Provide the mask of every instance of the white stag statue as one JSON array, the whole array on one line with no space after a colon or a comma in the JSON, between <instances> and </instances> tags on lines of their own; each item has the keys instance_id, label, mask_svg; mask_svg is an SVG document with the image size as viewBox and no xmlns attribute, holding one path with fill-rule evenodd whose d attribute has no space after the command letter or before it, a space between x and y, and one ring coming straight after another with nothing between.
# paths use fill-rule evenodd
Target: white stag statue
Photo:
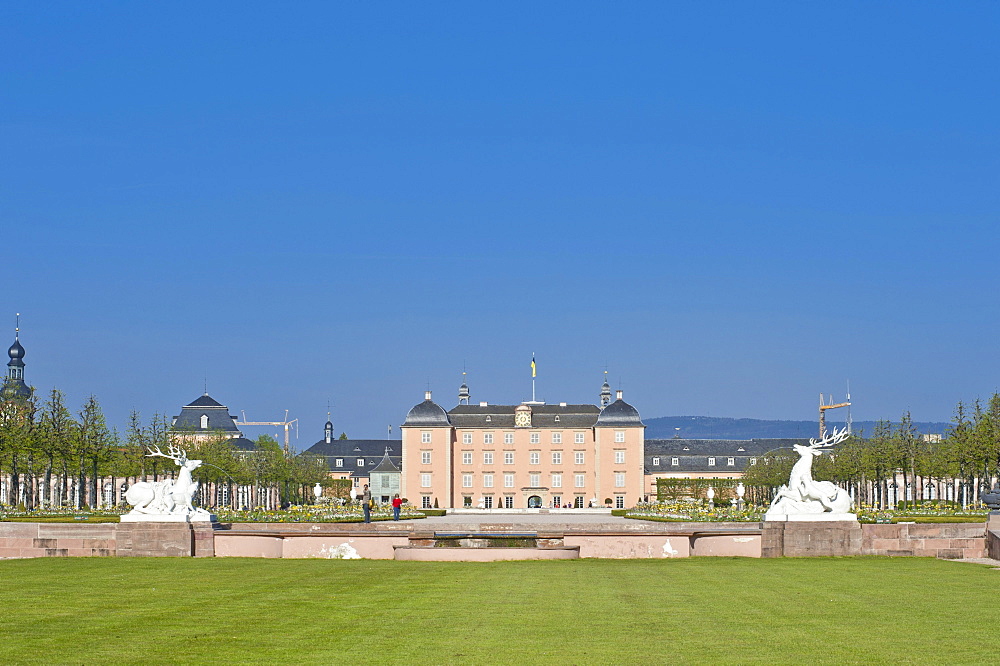
<instances>
[{"instance_id":1,"label":"white stag statue","mask_svg":"<svg viewBox=\"0 0 1000 666\"><path fill-rule=\"evenodd\" d=\"M122 522L162 521L177 522L210 521L215 518L208 512L192 505L193 498L200 484L192 478L192 471L202 464L201 460L188 459L186 451L171 445L166 455L156 446L147 447L147 457L163 457L173 460L180 468L177 478L154 482L136 482L126 492L126 500L134 507L131 512L122 516Z\"/></svg>"},{"instance_id":2,"label":"white stag statue","mask_svg":"<svg viewBox=\"0 0 1000 666\"><path fill-rule=\"evenodd\" d=\"M832 434L825 436L820 440L810 439L809 445L793 445L800 458L793 466L788 484L780 487L765 516L765 520L788 520L790 516L804 516L799 519L831 519L835 516L841 519L848 520L857 519L850 511L853 503L848 493L843 489L828 481L815 481L812 477L811 469L814 458L820 456L824 450L844 441L850 434L846 429L838 431L834 429Z\"/></svg>"}]
</instances>

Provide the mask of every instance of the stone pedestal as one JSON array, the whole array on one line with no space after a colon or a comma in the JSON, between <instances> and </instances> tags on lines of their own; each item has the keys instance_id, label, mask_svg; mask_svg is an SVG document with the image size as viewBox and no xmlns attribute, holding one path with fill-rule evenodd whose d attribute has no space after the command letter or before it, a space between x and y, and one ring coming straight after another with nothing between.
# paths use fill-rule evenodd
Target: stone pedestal
<instances>
[{"instance_id":1,"label":"stone pedestal","mask_svg":"<svg viewBox=\"0 0 1000 666\"><path fill-rule=\"evenodd\" d=\"M1000 511L991 511L987 517L986 548L988 557L995 559L1000 560Z\"/></svg>"},{"instance_id":2,"label":"stone pedestal","mask_svg":"<svg viewBox=\"0 0 1000 666\"><path fill-rule=\"evenodd\" d=\"M761 557L849 556L860 555L862 550L862 530L857 520L844 520L830 519L809 521L803 516L796 516L790 520L767 520L762 525Z\"/></svg>"}]
</instances>

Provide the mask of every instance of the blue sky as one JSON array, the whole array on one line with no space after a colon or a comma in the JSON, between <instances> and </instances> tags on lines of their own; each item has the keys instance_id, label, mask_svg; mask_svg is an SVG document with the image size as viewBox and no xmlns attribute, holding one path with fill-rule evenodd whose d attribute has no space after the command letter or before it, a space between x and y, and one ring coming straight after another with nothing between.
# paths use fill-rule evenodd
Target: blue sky
<instances>
[{"instance_id":1,"label":"blue sky","mask_svg":"<svg viewBox=\"0 0 1000 666\"><path fill-rule=\"evenodd\" d=\"M430 387L443 406L453 405L464 364L474 399L507 404L530 398L530 357L538 356L540 399L594 403L604 370L644 416L691 415L813 419L819 391L842 395L850 379L856 419L896 418L906 409L918 420L948 420L956 402L989 395L1000 386L1000 357L996 352L1000 186L1000 5L993 3L113 3L7 3L0 11L0 214L5 244L3 311L21 313L27 380L42 391L59 386L75 405L94 392L113 424L123 424L130 408L172 415L204 390L254 421L299 417L303 445L319 439L329 399L337 428L355 437L382 437Z\"/></svg>"}]
</instances>

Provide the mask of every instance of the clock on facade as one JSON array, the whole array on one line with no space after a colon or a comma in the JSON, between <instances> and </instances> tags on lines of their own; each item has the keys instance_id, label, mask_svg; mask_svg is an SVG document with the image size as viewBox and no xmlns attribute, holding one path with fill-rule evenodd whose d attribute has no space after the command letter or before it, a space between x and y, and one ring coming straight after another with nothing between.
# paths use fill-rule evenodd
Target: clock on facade
<instances>
[{"instance_id":1,"label":"clock on facade","mask_svg":"<svg viewBox=\"0 0 1000 666\"><path fill-rule=\"evenodd\" d=\"M531 413L530 408L522 408L523 406L516 409L515 414L515 427L531 427Z\"/></svg>"}]
</instances>

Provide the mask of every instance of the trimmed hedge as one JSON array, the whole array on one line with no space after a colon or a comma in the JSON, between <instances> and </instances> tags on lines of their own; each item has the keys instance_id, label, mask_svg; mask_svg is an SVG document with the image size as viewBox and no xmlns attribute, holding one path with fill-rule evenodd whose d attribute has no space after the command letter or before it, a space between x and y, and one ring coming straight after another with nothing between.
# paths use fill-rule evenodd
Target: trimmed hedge
<instances>
[{"instance_id":1,"label":"trimmed hedge","mask_svg":"<svg viewBox=\"0 0 1000 666\"><path fill-rule=\"evenodd\" d=\"M439 516L444 516L448 513L446 509L417 509L418 512L423 513L426 517Z\"/></svg>"}]
</instances>

